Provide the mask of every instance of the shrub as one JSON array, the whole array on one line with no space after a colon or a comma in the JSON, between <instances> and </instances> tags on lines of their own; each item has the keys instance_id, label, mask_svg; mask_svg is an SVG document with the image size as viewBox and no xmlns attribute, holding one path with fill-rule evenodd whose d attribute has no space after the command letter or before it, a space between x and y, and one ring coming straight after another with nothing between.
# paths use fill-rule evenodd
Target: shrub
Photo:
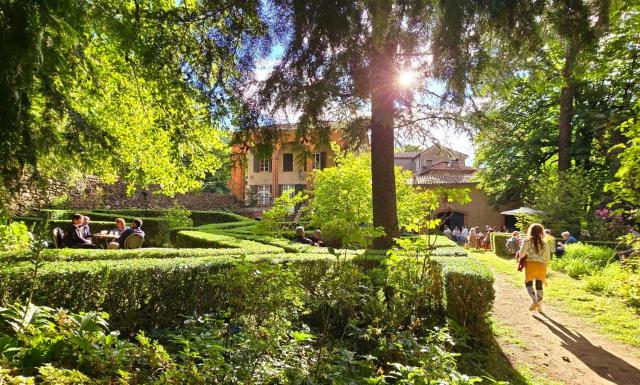
<instances>
[{"instance_id":1,"label":"shrub","mask_svg":"<svg viewBox=\"0 0 640 385\"><path fill-rule=\"evenodd\" d=\"M280 226L287 216L294 212L296 206L309 198L300 192L294 195L291 195L287 192L274 200L273 206L268 210L263 213L260 221L256 224L255 229L256 234L266 235L270 234L279 235L285 230Z\"/></svg>"},{"instance_id":2,"label":"shrub","mask_svg":"<svg viewBox=\"0 0 640 385\"><path fill-rule=\"evenodd\" d=\"M497 256L502 257L508 258L513 257L513 254L507 249L506 244L507 240L513 235L509 233L501 233L493 232L490 239L491 249Z\"/></svg>"},{"instance_id":3,"label":"shrub","mask_svg":"<svg viewBox=\"0 0 640 385\"><path fill-rule=\"evenodd\" d=\"M24 222L14 222L4 224L0 223L0 251L19 251L28 249L31 237L30 239L27 227Z\"/></svg>"},{"instance_id":4,"label":"shrub","mask_svg":"<svg viewBox=\"0 0 640 385\"><path fill-rule=\"evenodd\" d=\"M640 310L640 274L627 267L622 266L618 263L612 263L599 272L585 278L586 282L585 288L592 293L609 297L621 298L626 304Z\"/></svg>"},{"instance_id":5,"label":"shrub","mask_svg":"<svg viewBox=\"0 0 640 385\"><path fill-rule=\"evenodd\" d=\"M402 238L417 240L420 239L424 241L429 243L433 247L437 248L442 247L460 247L456 242L441 234L430 234L429 236L425 235L415 235L403 237Z\"/></svg>"},{"instance_id":6,"label":"shrub","mask_svg":"<svg viewBox=\"0 0 640 385\"><path fill-rule=\"evenodd\" d=\"M151 258L152 250L132 250L127 252L130 259L106 260L91 260L47 262L40 269L39 284L34 293L34 301L54 307L62 307L72 311L101 310L111 313L111 322L116 328L132 333L139 329L147 330L175 326L181 322L181 316L196 314L226 314L230 301L241 301L245 295L242 291L230 292L228 287L234 287L231 272L240 267L255 266L255 274L259 275L262 265L297 271L305 288L313 289L335 263L336 259L333 255L297 254L292 259L282 255L226 256L220 256L219 250L176 250L173 258ZM471 328L477 328L486 315L493 299L492 279L477 261L464 258L434 257L433 261L441 267L447 300L447 312L452 319ZM5 301L23 300L31 288L29 277L30 272L28 263L15 263L0 269L0 297ZM370 256L363 258L350 256L339 260L355 264L366 272L373 272L383 257ZM109 251L78 251L66 253L71 259L94 255L118 255ZM258 290L250 285L242 290ZM186 252L193 252L193 257L185 256ZM143 258L133 258L137 254Z\"/></svg>"},{"instance_id":7,"label":"shrub","mask_svg":"<svg viewBox=\"0 0 640 385\"><path fill-rule=\"evenodd\" d=\"M609 263L614 261L614 250L606 247L578 243L565 246L566 253L563 257L552 260L552 268L559 271L564 272L570 276L577 279L594 273L600 270Z\"/></svg>"},{"instance_id":8,"label":"shrub","mask_svg":"<svg viewBox=\"0 0 640 385\"><path fill-rule=\"evenodd\" d=\"M432 256L455 257L467 257L468 255L467 251L461 247L442 247L434 249L430 252Z\"/></svg>"},{"instance_id":9,"label":"shrub","mask_svg":"<svg viewBox=\"0 0 640 385\"><path fill-rule=\"evenodd\" d=\"M105 260L146 259L189 258L221 256L239 257L249 255L274 254L273 248L267 247L263 248L247 250L235 248L219 248L215 249L207 248L191 248L187 249L165 248L149 248L125 250L89 249L51 249L43 250L41 256L44 261L80 261ZM31 257L29 253L25 252L0 252L0 262L8 263L28 261Z\"/></svg>"},{"instance_id":10,"label":"shrub","mask_svg":"<svg viewBox=\"0 0 640 385\"><path fill-rule=\"evenodd\" d=\"M196 231L181 231L176 234L175 246L179 248L227 248L240 249L249 251L254 250L261 250L276 253L284 252L283 248L262 244L260 243L219 234L215 234Z\"/></svg>"},{"instance_id":11,"label":"shrub","mask_svg":"<svg viewBox=\"0 0 640 385\"><path fill-rule=\"evenodd\" d=\"M486 266L475 260L466 258L435 258L442 266L445 292L446 296L446 312L449 317L458 323L468 328L471 333L481 337L486 331L486 323L487 317L492 308L495 297L495 292L493 287L494 279L492 273Z\"/></svg>"},{"instance_id":12,"label":"shrub","mask_svg":"<svg viewBox=\"0 0 640 385\"><path fill-rule=\"evenodd\" d=\"M246 220L247 218L240 215L225 211L190 211L194 226L198 226L210 223L233 222ZM94 209L93 212L98 213L107 214L111 216L116 216L132 218L135 217L142 217L146 218L163 216L167 210L157 209L159 210L137 209L118 210L100 209Z\"/></svg>"}]
</instances>

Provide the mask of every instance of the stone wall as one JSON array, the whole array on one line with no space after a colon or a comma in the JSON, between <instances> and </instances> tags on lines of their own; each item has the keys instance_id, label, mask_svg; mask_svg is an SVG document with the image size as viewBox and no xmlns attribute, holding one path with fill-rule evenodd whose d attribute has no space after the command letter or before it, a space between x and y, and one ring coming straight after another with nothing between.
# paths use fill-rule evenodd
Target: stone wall
<instances>
[{"instance_id":1,"label":"stone wall","mask_svg":"<svg viewBox=\"0 0 640 385\"><path fill-rule=\"evenodd\" d=\"M184 194L177 194L174 198L158 194L159 186L152 186L148 189L135 191L131 196L127 192L127 187L125 183L105 184L95 177L89 177L81 180L73 186L68 186L59 181L50 181L46 188L36 185L23 186L19 192L12 195L5 204L14 215L18 214L23 215L42 208L54 206L69 209L91 209L95 208L116 209L136 208L143 209L170 208L177 202L192 210L212 210L219 209L234 210L240 206L230 194L223 194L204 192L192 192Z\"/></svg>"}]
</instances>

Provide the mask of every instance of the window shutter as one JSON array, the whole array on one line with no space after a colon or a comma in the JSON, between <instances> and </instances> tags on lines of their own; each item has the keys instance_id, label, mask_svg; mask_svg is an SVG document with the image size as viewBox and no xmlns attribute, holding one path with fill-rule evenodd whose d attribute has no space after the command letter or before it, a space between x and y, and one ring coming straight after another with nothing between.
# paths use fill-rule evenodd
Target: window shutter
<instances>
[{"instance_id":1,"label":"window shutter","mask_svg":"<svg viewBox=\"0 0 640 385\"><path fill-rule=\"evenodd\" d=\"M283 172L292 172L293 170L293 154L291 153L284 153L283 156Z\"/></svg>"},{"instance_id":2,"label":"window shutter","mask_svg":"<svg viewBox=\"0 0 640 385\"><path fill-rule=\"evenodd\" d=\"M327 157L327 153L325 152L321 152L320 155L320 169L323 170L326 166Z\"/></svg>"},{"instance_id":3,"label":"window shutter","mask_svg":"<svg viewBox=\"0 0 640 385\"><path fill-rule=\"evenodd\" d=\"M272 160L273 159L269 158L268 167L268 171L271 172L272 172Z\"/></svg>"},{"instance_id":4,"label":"window shutter","mask_svg":"<svg viewBox=\"0 0 640 385\"><path fill-rule=\"evenodd\" d=\"M279 188L278 192L278 196L281 196L283 192L283 184L279 184L278 187Z\"/></svg>"},{"instance_id":5,"label":"window shutter","mask_svg":"<svg viewBox=\"0 0 640 385\"><path fill-rule=\"evenodd\" d=\"M254 166L254 172L256 173L260 172L260 160L258 156L254 152L254 158L253 156L254 162L253 161Z\"/></svg>"}]
</instances>

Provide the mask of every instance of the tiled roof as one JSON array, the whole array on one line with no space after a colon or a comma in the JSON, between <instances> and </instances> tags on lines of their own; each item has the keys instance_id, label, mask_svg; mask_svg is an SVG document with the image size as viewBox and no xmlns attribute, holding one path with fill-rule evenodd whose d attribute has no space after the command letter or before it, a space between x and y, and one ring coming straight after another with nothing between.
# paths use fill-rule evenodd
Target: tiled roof
<instances>
[{"instance_id":1,"label":"tiled roof","mask_svg":"<svg viewBox=\"0 0 640 385\"><path fill-rule=\"evenodd\" d=\"M416 176L413 180L413 185L449 185L468 184L472 184L476 183L472 179L474 174L470 173L464 173L466 174L450 175L446 175L438 176L432 175Z\"/></svg>"},{"instance_id":2,"label":"tiled roof","mask_svg":"<svg viewBox=\"0 0 640 385\"><path fill-rule=\"evenodd\" d=\"M408 158L412 159L419 155L422 152L400 152L394 154L394 158L404 158L404 159Z\"/></svg>"}]
</instances>

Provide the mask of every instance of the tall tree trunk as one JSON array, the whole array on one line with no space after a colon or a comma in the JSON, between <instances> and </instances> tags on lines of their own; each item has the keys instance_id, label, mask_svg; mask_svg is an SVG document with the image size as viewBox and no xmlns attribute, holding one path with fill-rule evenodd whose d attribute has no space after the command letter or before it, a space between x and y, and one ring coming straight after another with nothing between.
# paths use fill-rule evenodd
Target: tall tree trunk
<instances>
[{"instance_id":1,"label":"tall tree trunk","mask_svg":"<svg viewBox=\"0 0 640 385\"><path fill-rule=\"evenodd\" d=\"M394 60L396 51L396 42L389 38L387 28L392 6L391 1L379 2L372 13L379 23L374 23L373 39L374 45L371 55L371 66L372 70L370 79L371 99L371 156L373 221L374 227L383 227L386 235L375 240L374 247L378 249L384 249L391 246L393 238L399 236L399 229L397 213L395 178L394 169L394 134L393 121L395 110L394 104L396 95L395 86L396 73Z\"/></svg>"},{"instance_id":2,"label":"tall tree trunk","mask_svg":"<svg viewBox=\"0 0 640 385\"><path fill-rule=\"evenodd\" d=\"M576 41L572 41L569 45L565 58L565 62L562 73L564 84L561 90L560 101L559 133L558 154L558 171L563 172L569 170L571 166L571 156L570 152L572 131L571 122L573 115L573 108L576 86L576 82L574 76L574 72L575 62L578 50Z\"/></svg>"},{"instance_id":3,"label":"tall tree trunk","mask_svg":"<svg viewBox=\"0 0 640 385\"><path fill-rule=\"evenodd\" d=\"M376 239L374 246L378 249L383 249L391 246L393 238L399 236L399 229L397 213L395 178L394 169L394 131L393 127L394 101L392 92L380 89L372 94L371 147L372 192L373 218L373 223L375 227L382 226L386 236Z\"/></svg>"}]
</instances>

